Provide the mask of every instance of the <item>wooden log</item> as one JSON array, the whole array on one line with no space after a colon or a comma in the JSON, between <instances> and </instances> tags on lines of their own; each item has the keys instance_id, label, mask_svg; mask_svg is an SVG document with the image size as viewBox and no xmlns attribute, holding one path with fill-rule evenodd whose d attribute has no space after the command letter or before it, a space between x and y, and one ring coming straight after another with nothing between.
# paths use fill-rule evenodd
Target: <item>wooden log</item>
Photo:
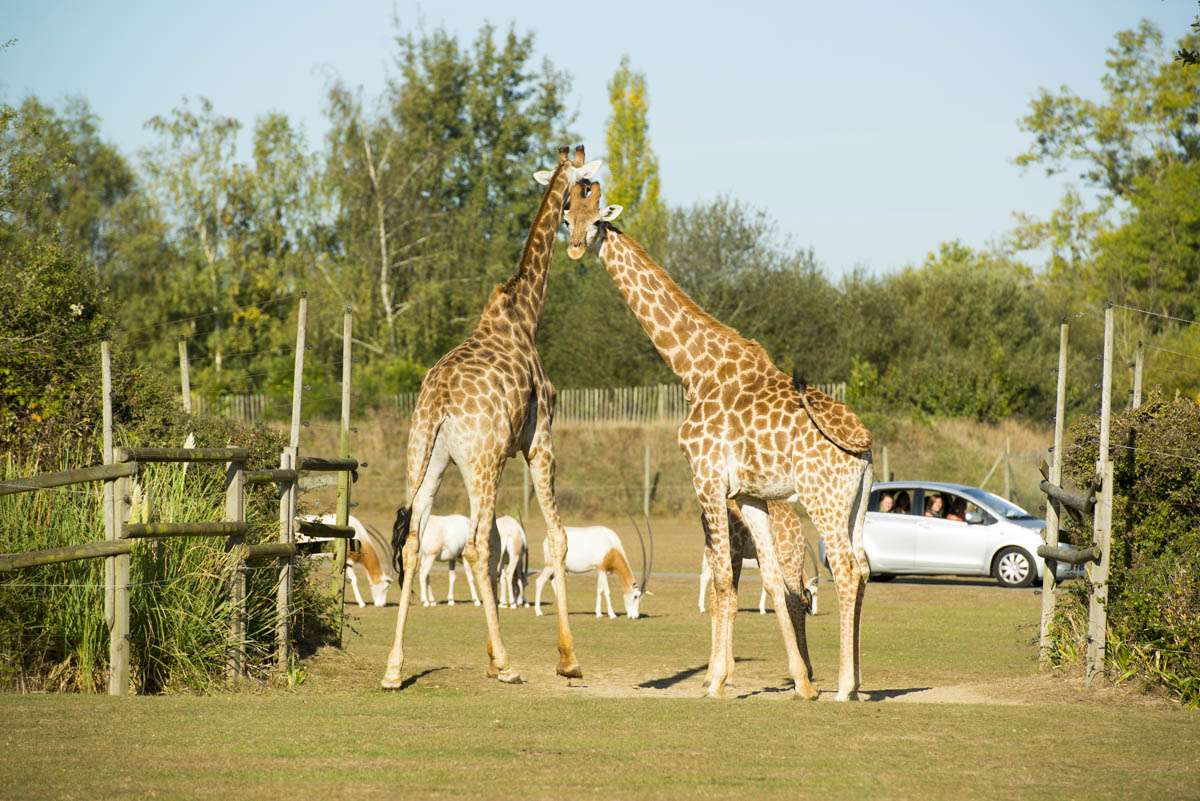
<instances>
[{"instance_id":1,"label":"wooden log","mask_svg":"<svg viewBox=\"0 0 1200 801\"><path fill-rule=\"evenodd\" d=\"M297 523L298 530L308 536L317 537L350 539L354 538L356 532L353 528L322 524L311 521L301 520Z\"/></svg>"},{"instance_id":2,"label":"wooden log","mask_svg":"<svg viewBox=\"0 0 1200 801\"><path fill-rule=\"evenodd\" d=\"M1087 495L1058 486L1048 480L1044 480L1039 483L1040 490L1051 500L1068 507L1086 516L1091 516L1095 508L1096 500L1095 495Z\"/></svg>"},{"instance_id":3,"label":"wooden log","mask_svg":"<svg viewBox=\"0 0 1200 801\"><path fill-rule=\"evenodd\" d=\"M127 540L110 541L106 540L56 548L18 553L0 554L0 572L7 572L29 567L96 558L110 557L131 552L134 543Z\"/></svg>"},{"instance_id":4,"label":"wooden log","mask_svg":"<svg viewBox=\"0 0 1200 801\"><path fill-rule=\"evenodd\" d=\"M356 471L366 465L360 465L356 459L350 458L336 458L314 457L301 457L300 461L299 470L309 472L319 472Z\"/></svg>"},{"instance_id":5,"label":"wooden log","mask_svg":"<svg viewBox=\"0 0 1200 801\"><path fill-rule=\"evenodd\" d=\"M290 482L298 480L299 472L295 470L279 468L280 469L267 469L248 471L243 472L243 480L246 485Z\"/></svg>"},{"instance_id":6,"label":"wooden log","mask_svg":"<svg viewBox=\"0 0 1200 801\"><path fill-rule=\"evenodd\" d=\"M228 522L168 523L129 524L124 527L124 537L133 539L182 536L242 536L248 531L248 525L244 522Z\"/></svg>"},{"instance_id":7,"label":"wooden log","mask_svg":"<svg viewBox=\"0 0 1200 801\"><path fill-rule=\"evenodd\" d=\"M1037 555L1048 560L1052 560L1074 565L1092 562L1099 563L1101 556L1100 548L1093 546L1086 548L1077 548L1067 545L1053 545L1045 544L1038 547Z\"/></svg>"},{"instance_id":8,"label":"wooden log","mask_svg":"<svg viewBox=\"0 0 1200 801\"><path fill-rule=\"evenodd\" d=\"M107 464L22 478L0 481L0 496L102 480L108 480L137 475L141 465L135 463Z\"/></svg>"},{"instance_id":9,"label":"wooden log","mask_svg":"<svg viewBox=\"0 0 1200 801\"><path fill-rule=\"evenodd\" d=\"M250 453L248 448L170 448L124 447L115 449L115 462L176 462L185 463L208 462L245 462L249 457Z\"/></svg>"}]
</instances>

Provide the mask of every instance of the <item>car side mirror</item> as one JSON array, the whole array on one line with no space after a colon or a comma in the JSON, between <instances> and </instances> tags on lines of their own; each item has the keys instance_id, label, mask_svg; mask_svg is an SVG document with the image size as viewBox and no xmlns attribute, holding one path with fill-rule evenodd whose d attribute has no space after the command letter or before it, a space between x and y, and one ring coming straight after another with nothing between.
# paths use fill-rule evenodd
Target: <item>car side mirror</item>
<instances>
[{"instance_id":1,"label":"car side mirror","mask_svg":"<svg viewBox=\"0 0 1200 801\"><path fill-rule=\"evenodd\" d=\"M965 522L969 524L979 524L983 522L983 514L979 511L968 511L965 516Z\"/></svg>"}]
</instances>

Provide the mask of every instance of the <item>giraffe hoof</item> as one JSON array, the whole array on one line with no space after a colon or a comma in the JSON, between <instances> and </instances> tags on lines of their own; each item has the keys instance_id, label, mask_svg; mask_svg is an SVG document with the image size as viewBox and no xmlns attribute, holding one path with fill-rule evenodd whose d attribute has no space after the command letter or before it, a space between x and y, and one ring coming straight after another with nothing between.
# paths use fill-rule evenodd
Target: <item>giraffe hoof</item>
<instances>
[{"instance_id":1,"label":"giraffe hoof","mask_svg":"<svg viewBox=\"0 0 1200 801\"><path fill-rule=\"evenodd\" d=\"M716 685L710 684L707 689L707 697L713 699L725 699L725 690L724 686L717 687Z\"/></svg>"},{"instance_id":2,"label":"giraffe hoof","mask_svg":"<svg viewBox=\"0 0 1200 801\"><path fill-rule=\"evenodd\" d=\"M814 687L810 686L806 688L797 686L795 689L795 697L797 700L810 701L816 701L819 697L819 692Z\"/></svg>"},{"instance_id":3,"label":"giraffe hoof","mask_svg":"<svg viewBox=\"0 0 1200 801\"><path fill-rule=\"evenodd\" d=\"M835 697L836 701L841 702L858 701L859 698L857 690L853 690L849 691L839 691Z\"/></svg>"},{"instance_id":4,"label":"giraffe hoof","mask_svg":"<svg viewBox=\"0 0 1200 801\"><path fill-rule=\"evenodd\" d=\"M481 605L481 601L477 600L475 600L474 603L475 606L479 606Z\"/></svg>"},{"instance_id":5,"label":"giraffe hoof","mask_svg":"<svg viewBox=\"0 0 1200 801\"><path fill-rule=\"evenodd\" d=\"M402 680L399 674L393 675L387 673L381 681L381 688L387 690L397 690L401 688Z\"/></svg>"},{"instance_id":6,"label":"giraffe hoof","mask_svg":"<svg viewBox=\"0 0 1200 801\"><path fill-rule=\"evenodd\" d=\"M456 602L452 599L448 599L447 604L449 606L454 606Z\"/></svg>"},{"instance_id":7,"label":"giraffe hoof","mask_svg":"<svg viewBox=\"0 0 1200 801\"><path fill-rule=\"evenodd\" d=\"M497 678L501 683L510 684L520 684L524 683L522 678L518 672L510 668L499 672Z\"/></svg>"},{"instance_id":8,"label":"giraffe hoof","mask_svg":"<svg viewBox=\"0 0 1200 801\"><path fill-rule=\"evenodd\" d=\"M556 669L557 675L570 679L583 679L583 673L580 666L577 662L565 666L560 662Z\"/></svg>"}]
</instances>

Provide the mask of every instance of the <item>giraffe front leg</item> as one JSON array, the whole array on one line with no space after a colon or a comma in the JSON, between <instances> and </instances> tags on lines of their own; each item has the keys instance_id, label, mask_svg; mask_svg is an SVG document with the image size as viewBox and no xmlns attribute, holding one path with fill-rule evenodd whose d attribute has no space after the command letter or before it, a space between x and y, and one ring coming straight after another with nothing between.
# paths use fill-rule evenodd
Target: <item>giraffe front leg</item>
<instances>
[{"instance_id":1,"label":"giraffe front leg","mask_svg":"<svg viewBox=\"0 0 1200 801\"><path fill-rule=\"evenodd\" d=\"M547 438L543 437L540 442L535 442L526 455L539 504L546 522L548 548L557 615L559 660L555 670L558 675L568 678L582 678L583 674L576 655L569 623L565 582L565 559L567 547L566 535L560 519L554 495L555 460ZM544 428L539 420L539 431L548 431L548 421Z\"/></svg>"},{"instance_id":2,"label":"giraffe front leg","mask_svg":"<svg viewBox=\"0 0 1200 801\"><path fill-rule=\"evenodd\" d=\"M763 584L771 593L778 622L787 653L789 670L797 696L807 700L815 700L818 695L810 680L810 668L805 654L801 652L793 625L793 619L789 612L785 587L775 550L776 534L772 532L766 504L757 499L747 499L741 503L741 514L748 527L756 548Z\"/></svg>"}]
</instances>

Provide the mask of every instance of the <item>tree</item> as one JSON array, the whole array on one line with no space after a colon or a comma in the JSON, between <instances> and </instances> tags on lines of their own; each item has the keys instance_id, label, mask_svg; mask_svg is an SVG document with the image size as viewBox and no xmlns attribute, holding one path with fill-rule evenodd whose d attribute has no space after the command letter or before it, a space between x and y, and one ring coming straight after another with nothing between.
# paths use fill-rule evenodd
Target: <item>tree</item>
<instances>
[{"instance_id":1,"label":"tree","mask_svg":"<svg viewBox=\"0 0 1200 801\"><path fill-rule=\"evenodd\" d=\"M658 162L649 142L648 101L645 75L630 69L630 58L625 55L608 85L609 97L612 113L606 125L607 168L609 176L605 191L607 202L624 206L622 226L628 229L650 253L656 252L665 238L667 223L666 212L661 199Z\"/></svg>"},{"instance_id":2,"label":"tree","mask_svg":"<svg viewBox=\"0 0 1200 801\"><path fill-rule=\"evenodd\" d=\"M1106 61L1107 71L1101 80L1107 99L1101 103L1074 94L1064 85L1057 94L1043 88L1032 102L1030 112L1021 120L1020 127L1034 137L1030 147L1015 159L1020 166L1041 165L1048 174L1062 173L1071 164L1082 165L1081 179L1105 196L1123 198L1139 176L1153 175L1173 164L1195 160L1200 154L1200 72L1174 60L1163 46L1163 35L1151 22L1143 20L1135 30L1120 31ZM1200 44L1200 33L1183 36L1180 47Z\"/></svg>"},{"instance_id":3,"label":"tree","mask_svg":"<svg viewBox=\"0 0 1200 801\"><path fill-rule=\"evenodd\" d=\"M363 335L376 350L374 358L404 358L429 364L453 345L474 322L490 286L513 271L542 193L531 173L552 163L557 147L569 141L564 97L570 81L547 60L533 68L534 36L509 29L503 36L487 24L467 47L443 29L397 34L396 74L371 112L357 94L336 83L329 94L330 152L326 173L333 197L341 263L334 269L359 280L341 286L361 292L369 286L371 310Z\"/></svg>"}]
</instances>

